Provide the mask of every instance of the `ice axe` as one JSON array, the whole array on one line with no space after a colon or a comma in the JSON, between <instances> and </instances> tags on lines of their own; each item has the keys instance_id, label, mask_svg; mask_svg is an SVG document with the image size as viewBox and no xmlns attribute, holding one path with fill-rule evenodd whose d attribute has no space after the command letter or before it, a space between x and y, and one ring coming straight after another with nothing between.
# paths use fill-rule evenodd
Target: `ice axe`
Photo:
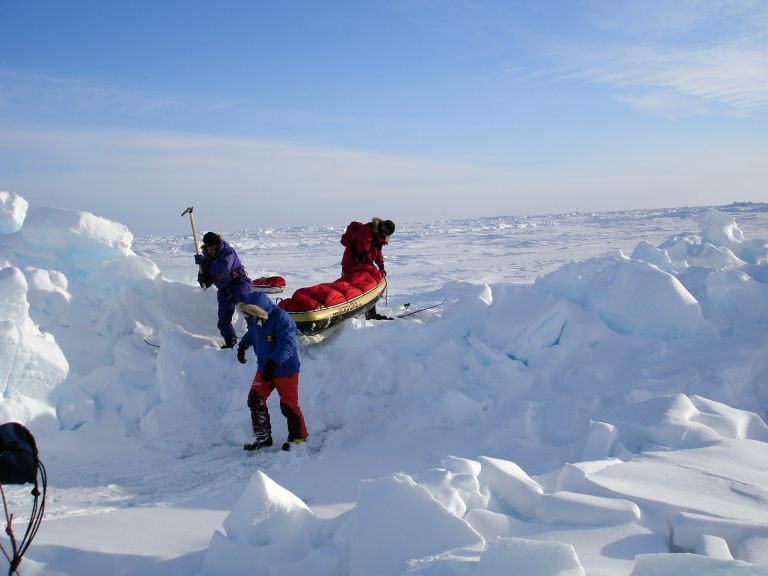
<instances>
[{"instance_id":1,"label":"ice axe","mask_svg":"<svg viewBox=\"0 0 768 576\"><path fill-rule=\"evenodd\" d=\"M181 217L188 213L190 217L191 226L193 235L193 239L195 247L196 254L199 255L201 254L200 248L197 241L197 236L195 222L194 217L193 208L194 207L190 206L182 212Z\"/></svg>"},{"instance_id":2,"label":"ice axe","mask_svg":"<svg viewBox=\"0 0 768 576\"><path fill-rule=\"evenodd\" d=\"M193 243L194 241L196 255L201 255L200 247L197 240L197 235L194 217L193 207L191 206L182 212L181 217L188 213L190 218L191 225L193 237ZM203 266L199 265L199 272L202 273L202 267ZM208 288L201 284L204 290Z\"/></svg>"}]
</instances>

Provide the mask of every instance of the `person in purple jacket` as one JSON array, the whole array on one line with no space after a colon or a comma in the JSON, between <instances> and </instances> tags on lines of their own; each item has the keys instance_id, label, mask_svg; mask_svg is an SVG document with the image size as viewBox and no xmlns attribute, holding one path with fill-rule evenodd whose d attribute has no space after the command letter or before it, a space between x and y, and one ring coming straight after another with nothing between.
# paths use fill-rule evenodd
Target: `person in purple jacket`
<instances>
[{"instance_id":1,"label":"person in purple jacket","mask_svg":"<svg viewBox=\"0 0 768 576\"><path fill-rule=\"evenodd\" d=\"M218 312L218 321L217 326L225 342L220 348L233 348L238 341L232 321L236 305L244 301L251 291L251 281L234 249L215 232L207 232L203 237L203 254L195 255L195 261L199 266L198 283L205 289L215 284L217 290Z\"/></svg>"},{"instance_id":2,"label":"person in purple jacket","mask_svg":"<svg viewBox=\"0 0 768 576\"><path fill-rule=\"evenodd\" d=\"M247 362L246 351L253 346L258 361L257 370L250 389L247 403L250 409L254 441L243 446L247 450L256 450L273 445L270 417L267 402L272 391L277 389L280 399L281 412L286 417L288 429L288 439L282 446L282 450L290 450L292 445L303 443L308 436L303 414L298 403L298 390L300 363L297 347L295 322L285 311L274 305L264 293L252 292L238 308L245 315L248 330L239 343L237 357L243 365Z\"/></svg>"}]
</instances>

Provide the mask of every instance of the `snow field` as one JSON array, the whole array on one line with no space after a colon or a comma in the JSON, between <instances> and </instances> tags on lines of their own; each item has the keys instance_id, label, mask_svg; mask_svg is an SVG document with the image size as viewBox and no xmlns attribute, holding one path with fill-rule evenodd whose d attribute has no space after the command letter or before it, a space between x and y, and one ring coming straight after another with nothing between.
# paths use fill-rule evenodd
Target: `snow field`
<instances>
[{"instance_id":1,"label":"snow field","mask_svg":"<svg viewBox=\"0 0 768 576\"><path fill-rule=\"evenodd\" d=\"M215 295L201 292L191 279L172 281L191 260L191 247L168 240L145 242L143 251L126 227L90 214L32 207L15 194L0 193L0 411L4 421L19 420L32 428L49 469L52 499L48 519L23 566L27 574L95 573L106 565L121 573L164 574L169 564L115 551L94 563L90 546L57 548L44 532L58 533L72 515L97 532L101 522L167 510L169 520L194 508L211 539L203 550L188 530L160 536L171 540L179 574L493 575L510 573L575 575L768 574L765 411L768 400L768 242L746 238L733 216L716 209L683 213L700 231L671 234L659 243L639 242L629 258L620 250L562 263L530 282L514 283L487 274L494 261L474 247L451 269L447 238L399 227L404 247L389 246L388 272L396 281L384 310L397 311L398 302L447 300L444 306L396 322L349 321L323 342L302 344L301 404L310 427L311 441L294 453L241 453L250 428L245 398L256 362L240 366L232 354L217 349ZM340 255L333 230L300 230L297 243L272 241L264 249L287 263L284 271L259 262L261 238L232 241L252 275L282 273L293 287L334 276ZM439 262L448 279L425 290L430 272L419 272L415 252ZM138 522L119 535L107 530L94 546L117 550L117 542L148 527ZM743 215L768 224L768 209L760 204ZM295 255L310 242L319 255L310 262ZM274 398L270 400L274 427L281 431L284 424ZM22 507L25 492L13 490L9 504ZM522 228L507 226L492 233L513 235ZM471 239L491 234L476 225Z\"/></svg>"}]
</instances>

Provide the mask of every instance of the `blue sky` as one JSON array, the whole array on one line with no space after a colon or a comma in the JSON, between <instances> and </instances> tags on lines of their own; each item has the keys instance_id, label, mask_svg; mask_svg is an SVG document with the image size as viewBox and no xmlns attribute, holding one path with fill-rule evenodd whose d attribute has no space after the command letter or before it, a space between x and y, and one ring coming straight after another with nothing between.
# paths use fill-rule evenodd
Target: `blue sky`
<instances>
[{"instance_id":1,"label":"blue sky","mask_svg":"<svg viewBox=\"0 0 768 576\"><path fill-rule=\"evenodd\" d=\"M125 223L136 235L186 232L181 210L193 204L200 229L230 230L287 225L333 225L377 215L402 222L473 216L722 204L734 201L768 201L768 2L744 0L561 0L502 1L440 0L343 1L177 0L0 0L0 189L22 194L32 204L86 210Z\"/></svg>"}]
</instances>

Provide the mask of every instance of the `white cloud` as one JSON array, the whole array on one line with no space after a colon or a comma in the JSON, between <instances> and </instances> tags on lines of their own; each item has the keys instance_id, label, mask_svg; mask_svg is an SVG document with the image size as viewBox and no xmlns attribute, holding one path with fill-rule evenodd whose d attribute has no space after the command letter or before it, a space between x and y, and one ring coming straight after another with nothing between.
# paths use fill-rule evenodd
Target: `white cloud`
<instances>
[{"instance_id":1,"label":"white cloud","mask_svg":"<svg viewBox=\"0 0 768 576\"><path fill-rule=\"evenodd\" d=\"M628 142L609 155L584 150L565 158L541 158L529 165L517 165L515 157L505 164L459 163L274 141L166 133L19 129L0 131L0 189L16 192L34 205L84 210L124 223L137 235L152 233L185 234L188 223L178 216L187 206L194 205L199 228L229 231L265 226L333 225L377 215L403 222L490 215L722 204L737 200L761 200L768 171L766 147L721 145L712 141L708 150L676 150L663 141L652 151Z\"/></svg>"},{"instance_id":2,"label":"white cloud","mask_svg":"<svg viewBox=\"0 0 768 576\"><path fill-rule=\"evenodd\" d=\"M0 69L0 91L5 96L0 102L0 109L5 108L13 115L19 110L27 112L31 110L40 113L58 116L81 115L86 118L93 114L122 115L137 115L162 114L170 111L189 110L194 111L226 108L231 104L218 100L212 100L197 96L164 93L160 94L147 92L137 89L129 89L95 79L75 76L63 76L18 72L6 69Z\"/></svg>"},{"instance_id":3,"label":"white cloud","mask_svg":"<svg viewBox=\"0 0 768 576\"><path fill-rule=\"evenodd\" d=\"M622 91L621 99L631 105L668 114L669 107L658 102L659 94L666 94L667 104L675 95L679 97L674 106L679 113L698 114L712 108L702 108L702 102L746 116L768 109L768 10L764 4L746 0L664 2L657 0L642 3L622 1L607 3L601 1L592 4L591 24L600 30L587 41L566 41L557 47L558 69L550 73L555 77L588 80L613 86ZM686 112L679 106L689 99L690 109Z\"/></svg>"},{"instance_id":4,"label":"white cloud","mask_svg":"<svg viewBox=\"0 0 768 576\"><path fill-rule=\"evenodd\" d=\"M702 103L692 98L686 97L670 90L656 90L642 94L621 96L618 98L632 108L640 111L657 115L673 121L684 117L709 115L713 113L712 107Z\"/></svg>"},{"instance_id":5,"label":"white cloud","mask_svg":"<svg viewBox=\"0 0 768 576\"><path fill-rule=\"evenodd\" d=\"M768 52L737 45L730 45L704 49L682 50L646 49L635 49L612 55L610 59L593 59L597 62L593 67L583 70L582 75L597 81L622 87L657 88L665 89L681 95L724 104L745 113L768 107Z\"/></svg>"},{"instance_id":6,"label":"white cloud","mask_svg":"<svg viewBox=\"0 0 768 576\"><path fill-rule=\"evenodd\" d=\"M260 225L324 224L378 214L383 206L394 206L399 218L412 211L426 217L430 205L443 194L451 198L477 178L477 169L468 164L276 141L168 133L128 131L38 130L0 130L0 173L4 172L2 186L27 198L34 205L49 205L90 211L122 222L141 233L165 228L171 216L188 205L203 206L212 228L228 230Z\"/></svg>"}]
</instances>

